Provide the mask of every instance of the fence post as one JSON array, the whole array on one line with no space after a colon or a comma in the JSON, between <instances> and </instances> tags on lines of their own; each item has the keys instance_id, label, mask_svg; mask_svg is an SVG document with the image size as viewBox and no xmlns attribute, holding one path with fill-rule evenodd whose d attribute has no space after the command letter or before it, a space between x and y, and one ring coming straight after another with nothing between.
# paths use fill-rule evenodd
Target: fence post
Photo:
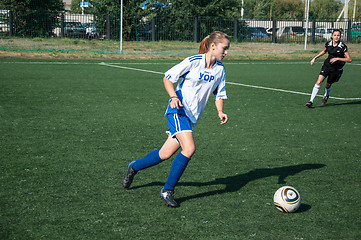
<instances>
[{"instance_id":1,"label":"fence post","mask_svg":"<svg viewBox=\"0 0 361 240\"><path fill-rule=\"evenodd\" d=\"M273 19L272 22L272 43L277 43L277 30L276 32L277 28L276 30L277 26L277 21Z\"/></svg>"},{"instance_id":2,"label":"fence post","mask_svg":"<svg viewBox=\"0 0 361 240\"><path fill-rule=\"evenodd\" d=\"M194 42L198 42L198 20L196 16L194 19L194 35L193 33L194 37Z\"/></svg>"},{"instance_id":3,"label":"fence post","mask_svg":"<svg viewBox=\"0 0 361 240\"><path fill-rule=\"evenodd\" d=\"M13 15L12 11L9 11L9 28L10 26L9 33L9 34L11 38L14 34L13 29Z\"/></svg>"},{"instance_id":4,"label":"fence post","mask_svg":"<svg viewBox=\"0 0 361 240\"><path fill-rule=\"evenodd\" d=\"M110 17L108 14L106 21L106 25L107 35L106 33L107 37L107 40L110 40L111 35L110 30Z\"/></svg>"},{"instance_id":5,"label":"fence post","mask_svg":"<svg viewBox=\"0 0 361 240\"><path fill-rule=\"evenodd\" d=\"M234 42L238 42L238 19L234 19Z\"/></svg>"},{"instance_id":6,"label":"fence post","mask_svg":"<svg viewBox=\"0 0 361 240\"><path fill-rule=\"evenodd\" d=\"M63 38L64 38L64 24L65 18L64 13L61 14L60 23L60 37Z\"/></svg>"},{"instance_id":7,"label":"fence post","mask_svg":"<svg viewBox=\"0 0 361 240\"><path fill-rule=\"evenodd\" d=\"M315 44L315 30L316 22L314 18L312 22L311 35L311 44Z\"/></svg>"},{"instance_id":8,"label":"fence post","mask_svg":"<svg viewBox=\"0 0 361 240\"><path fill-rule=\"evenodd\" d=\"M352 29L351 24L351 20L348 20L347 29L347 43L351 43L352 42L351 35L351 27Z\"/></svg>"},{"instance_id":9,"label":"fence post","mask_svg":"<svg viewBox=\"0 0 361 240\"><path fill-rule=\"evenodd\" d=\"M152 25L151 30L152 32L151 33L152 41L155 41L155 18L153 18L152 21Z\"/></svg>"}]
</instances>

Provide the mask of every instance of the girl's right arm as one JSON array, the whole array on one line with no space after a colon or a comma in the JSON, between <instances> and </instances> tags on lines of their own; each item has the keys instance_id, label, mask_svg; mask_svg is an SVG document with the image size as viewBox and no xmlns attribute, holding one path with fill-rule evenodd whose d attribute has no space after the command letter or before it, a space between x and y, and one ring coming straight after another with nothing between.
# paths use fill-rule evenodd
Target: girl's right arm
<instances>
[{"instance_id":1,"label":"girl's right arm","mask_svg":"<svg viewBox=\"0 0 361 240\"><path fill-rule=\"evenodd\" d=\"M170 106L171 108L175 108L179 109L179 107L183 107L183 106L176 93L174 89L173 83L165 77L163 78L164 86L172 101L171 100Z\"/></svg>"},{"instance_id":2,"label":"girl's right arm","mask_svg":"<svg viewBox=\"0 0 361 240\"><path fill-rule=\"evenodd\" d=\"M316 56L311 60L311 66L313 66L316 59L324 55L327 51L326 47L325 49Z\"/></svg>"}]
</instances>

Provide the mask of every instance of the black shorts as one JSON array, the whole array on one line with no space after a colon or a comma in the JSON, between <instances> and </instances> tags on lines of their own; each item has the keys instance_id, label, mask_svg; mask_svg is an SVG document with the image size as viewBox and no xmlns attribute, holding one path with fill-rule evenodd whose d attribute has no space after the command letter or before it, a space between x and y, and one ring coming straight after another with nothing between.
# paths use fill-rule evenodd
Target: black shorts
<instances>
[{"instance_id":1,"label":"black shorts","mask_svg":"<svg viewBox=\"0 0 361 240\"><path fill-rule=\"evenodd\" d=\"M320 74L320 75L325 76L323 77L327 78L327 83L332 84L336 82L338 82L341 77L343 72L343 68L339 69L330 68L324 64L323 65L321 69Z\"/></svg>"}]
</instances>

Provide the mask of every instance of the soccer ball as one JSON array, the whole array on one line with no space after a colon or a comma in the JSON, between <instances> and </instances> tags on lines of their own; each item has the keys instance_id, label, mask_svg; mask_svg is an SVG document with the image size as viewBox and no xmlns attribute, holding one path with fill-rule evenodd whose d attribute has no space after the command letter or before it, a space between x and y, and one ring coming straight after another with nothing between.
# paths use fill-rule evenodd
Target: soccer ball
<instances>
[{"instance_id":1,"label":"soccer ball","mask_svg":"<svg viewBox=\"0 0 361 240\"><path fill-rule=\"evenodd\" d=\"M283 186L276 191L274 195L274 204L278 210L282 212L289 213L297 211L301 204L301 197L298 191L294 188L290 186Z\"/></svg>"}]
</instances>

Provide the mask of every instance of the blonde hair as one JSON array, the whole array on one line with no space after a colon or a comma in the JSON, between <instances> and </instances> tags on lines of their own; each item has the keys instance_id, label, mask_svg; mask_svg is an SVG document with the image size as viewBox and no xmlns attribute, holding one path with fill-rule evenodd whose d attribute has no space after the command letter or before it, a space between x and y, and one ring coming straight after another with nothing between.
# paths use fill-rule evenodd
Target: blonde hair
<instances>
[{"instance_id":1,"label":"blonde hair","mask_svg":"<svg viewBox=\"0 0 361 240\"><path fill-rule=\"evenodd\" d=\"M225 33L219 31L215 31L203 39L200 45L199 50L199 54L207 53L211 44L213 43L217 44L223 40L223 39L227 39L230 40L229 36Z\"/></svg>"}]
</instances>

